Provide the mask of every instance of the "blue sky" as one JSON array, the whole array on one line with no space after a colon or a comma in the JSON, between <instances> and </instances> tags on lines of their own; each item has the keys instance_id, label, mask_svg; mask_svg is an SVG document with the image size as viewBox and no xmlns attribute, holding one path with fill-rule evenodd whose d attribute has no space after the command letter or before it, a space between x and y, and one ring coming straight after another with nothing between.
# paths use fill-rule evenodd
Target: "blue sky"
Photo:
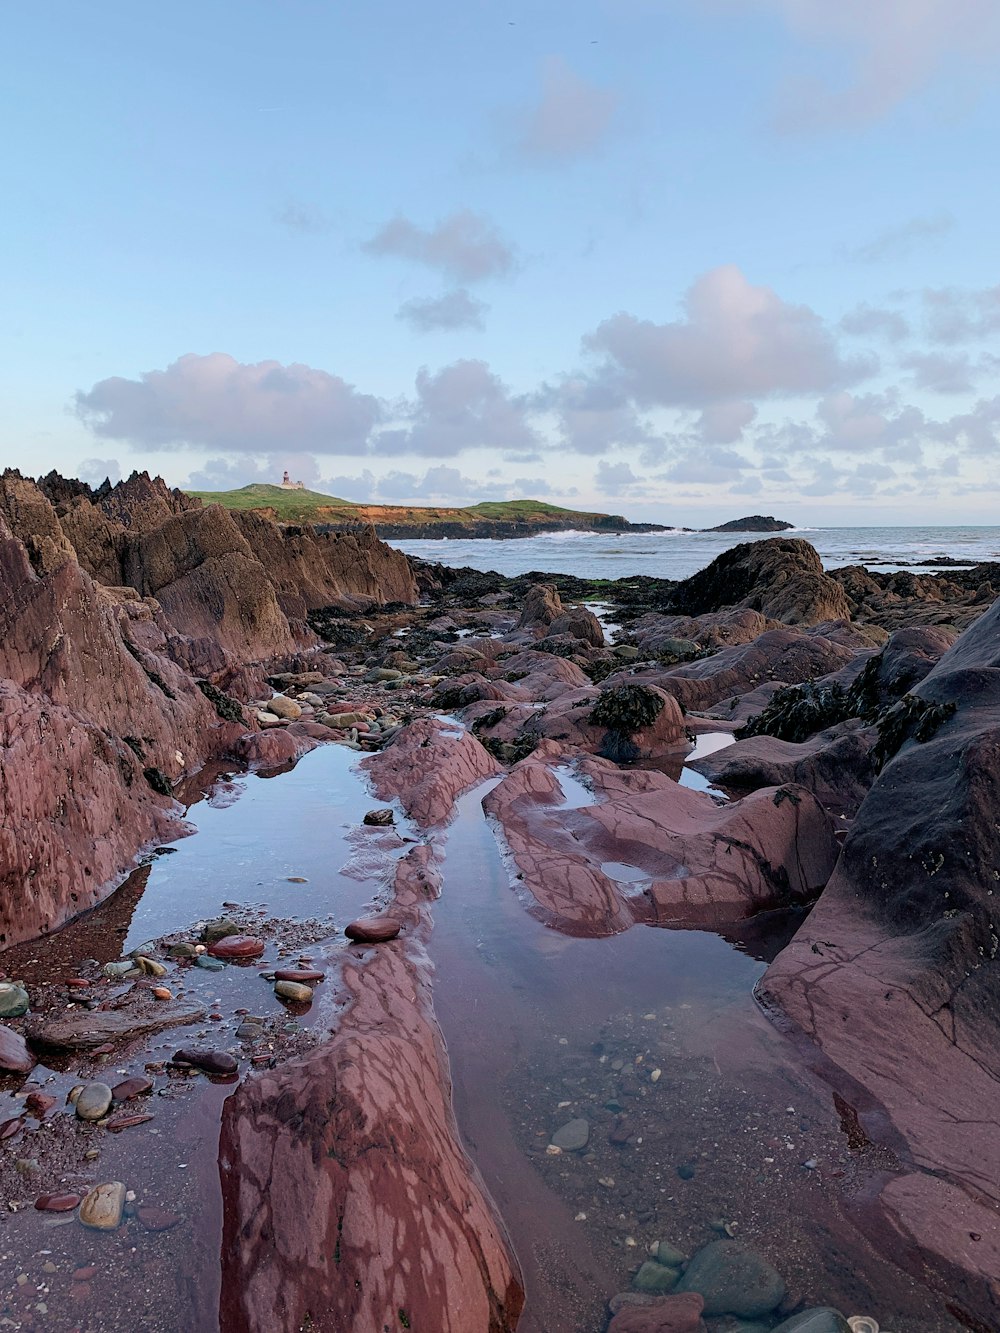
<instances>
[{"instance_id":1,"label":"blue sky","mask_svg":"<svg viewBox=\"0 0 1000 1333\"><path fill-rule=\"evenodd\" d=\"M6 15L2 62L4 207L0 212L3 463L34 475L51 467L90 478L148 467L172 482L223 488L292 471L313 486L357 499L447 503L526 494L686 524L764 509L805 523L993 522L1000 479L1000 278L996 256L1000 11L994 0L622 0L389 3L345 7L305 0L144 7L106 2L19 7Z\"/></svg>"}]
</instances>

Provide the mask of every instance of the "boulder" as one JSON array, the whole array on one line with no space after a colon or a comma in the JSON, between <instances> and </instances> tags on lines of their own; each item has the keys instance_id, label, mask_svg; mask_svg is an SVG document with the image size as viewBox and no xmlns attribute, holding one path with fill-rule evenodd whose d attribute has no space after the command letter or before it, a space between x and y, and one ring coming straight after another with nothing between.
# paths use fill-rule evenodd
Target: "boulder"
<instances>
[{"instance_id":1,"label":"boulder","mask_svg":"<svg viewBox=\"0 0 1000 1333\"><path fill-rule=\"evenodd\" d=\"M815 625L825 621L851 619L851 609L842 586L824 571L818 554L808 542L794 538L775 538L736 545L713 560L709 566L675 586L670 596L673 609L691 617L733 606L744 607L789 625Z\"/></svg>"},{"instance_id":2,"label":"boulder","mask_svg":"<svg viewBox=\"0 0 1000 1333\"><path fill-rule=\"evenodd\" d=\"M785 1295L785 1284L779 1273L761 1256L740 1242L721 1240L707 1244L693 1255L677 1286L677 1293L696 1292L704 1298L704 1314L711 1316L729 1314L747 1318L753 1318L768 1314L780 1305Z\"/></svg>"}]
</instances>

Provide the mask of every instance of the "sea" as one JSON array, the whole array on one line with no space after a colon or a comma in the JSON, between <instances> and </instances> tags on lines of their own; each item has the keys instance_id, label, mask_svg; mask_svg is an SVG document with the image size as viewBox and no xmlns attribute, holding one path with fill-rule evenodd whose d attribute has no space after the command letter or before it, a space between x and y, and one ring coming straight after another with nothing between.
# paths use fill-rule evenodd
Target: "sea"
<instances>
[{"instance_id":1,"label":"sea","mask_svg":"<svg viewBox=\"0 0 1000 1333\"><path fill-rule=\"evenodd\" d=\"M533 571L571 574L584 578L616 579L638 574L680 581L703 568L721 553L742 542L764 540L777 534L730 534L677 530L654 533L616 534L570 531L506 540L478 539L401 540L389 543L404 552L428 561L514 576ZM826 569L856 565L888 572L901 569L930 572L948 567L950 562L975 563L1000 560L1000 526L938 527L834 527L796 528L779 535L803 538L816 548Z\"/></svg>"}]
</instances>

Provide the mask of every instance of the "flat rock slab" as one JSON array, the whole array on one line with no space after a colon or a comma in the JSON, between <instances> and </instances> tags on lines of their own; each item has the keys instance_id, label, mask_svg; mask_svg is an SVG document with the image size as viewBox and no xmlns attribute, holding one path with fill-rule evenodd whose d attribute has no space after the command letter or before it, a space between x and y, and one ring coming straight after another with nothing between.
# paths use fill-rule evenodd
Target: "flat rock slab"
<instances>
[{"instance_id":1,"label":"flat rock slab","mask_svg":"<svg viewBox=\"0 0 1000 1333\"><path fill-rule=\"evenodd\" d=\"M143 1036L176 1026L199 1022L205 1017L205 1006L193 1001L156 1002L155 1009L137 1011L128 1009L87 1011L74 1009L52 1017L37 1018L27 1026L28 1040L37 1047L72 1050L93 1049L106 1043Z\"/></svg>"},{"instance_id":2,"label":"flat rock slab","mask_svg":"<svg viewBox=\"0 0 1000 1333\"><path fill-rule=\"evenodd\" d=\"M151 1079L137 1074L122 1081L112 1087L113 1100L117 1103L123 1102L138 1096L151 1093L153 1089L153 1083Z\"/></svg>"},{"instance_id":3,"label":"flat rock slab","mask_svg":"<svg viewBox=\"0 0 1000 1333\"><path fill-rule=\"evenodd\" d=\"M276 982L282 981L295 982L312 985L322 982L325 978L325 973L314 969L306 969L277 969L273 975Z\"/></svg>"},{"instance_id":4,"label":"flat rock slab","mask_svg":"<svg viewBox=\"0 0 1000 1333\"><path fill-rule=\"evenodd\" d=\"M707 1245L695 1253L677 1287L678 1293L696 1292L704 1298L704 1312L707 1316L730 1314L751 1319L772 1312L784 1299L786 1287L779 1273L761 1256L746 1246L734 1241L717 1241Z\"/></svg>"},{"instance_id":5,"label":"flat rock slab","mask_svg":"<svg viewBox=\"0 0 1000 1333\"><path fill-rule=\"evenodd\" d=\"M347 925L344 932L348 938L358 943L376 943L389 941L400 935L401 923L393 917L385 916L374 916L359 919Z\"/></svg>"},{"instance_id":6,"label":"flat rock slab","mask_svg":"<svg viewBox=\"0 0 1000 1333\"><path fill-rule=\"evenodd\" d=\"M16 1072L28 1072L33 1068L36 1062L21 1035L5 1025L0 1024L0 1069Z\"/></svg>"}]
</instances>

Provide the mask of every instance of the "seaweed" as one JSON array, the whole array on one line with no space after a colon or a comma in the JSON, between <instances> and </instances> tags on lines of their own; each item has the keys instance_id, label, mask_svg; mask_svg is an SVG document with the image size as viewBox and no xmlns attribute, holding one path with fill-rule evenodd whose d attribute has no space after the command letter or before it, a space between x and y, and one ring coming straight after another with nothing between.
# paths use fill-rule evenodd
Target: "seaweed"
<instances>
[{"instance_id":1,"label":"seaweed","mask_svg":"<svg viewBox=\"0 0 1000 1333\"><path fill-rule=\"evenodd\" d=\"M898 753L904 743L912 739L920 743L928 742L936 733L940 726L956 712L957 704L953 701L946 703L932 703L914 694L906 694L904 698L883 713L878 722L878 740L872 752L872 759L877 773Z\"/></svg>"},{"instance_id":2,"label":"seaweed","mask_svg":"<svg viewBox=\"0 0 1000 1333\"><path fill-rule=\"evenodd\" d=\"M652 725L663 709L664 699L657 691L640 684L623 684L604 691L591 710L587 720L592 724L606 729L599 753L616 763L627 763L638 757L639 751L632 738L634 734Z\"/></svg>"},{"instance_id":3,"label":"seaweed","mask_svg":"<svg viewBox=\"0 0 1000 1333\"><path fill-rule=\"evenodd\" d=\"M155 767L147 767L144 771L144 775L151 788L157 793L164 796L172 796L173 790L169 779L162 769Z\"/></svg>"},{"instance_id":4,"label":"seaweed","mask_svg":"<svg viewBox=\"0 0 1000 1333\"><path fill-rule=\"evenodd\" d=\"M215 708L217 714L222 720L239 723L244 723L245 719L242 707L238 701L206 680L198 680L196 684L206 698Z\"/></svg>"}]
</instances>

